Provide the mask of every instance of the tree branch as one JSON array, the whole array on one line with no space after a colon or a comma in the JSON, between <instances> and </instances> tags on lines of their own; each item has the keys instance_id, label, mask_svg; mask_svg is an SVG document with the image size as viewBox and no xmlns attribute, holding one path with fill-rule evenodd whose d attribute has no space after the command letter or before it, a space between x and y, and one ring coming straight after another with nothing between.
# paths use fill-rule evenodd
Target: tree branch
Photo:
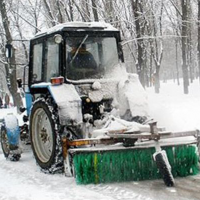
<instances>
[{"instance_id":1,"label":"tree branch","mask_svg":"<svg viewBox=\"0 0 200 200\"><path fill-rule=\"evenodd\" d=\"M181 12L173 1L174 0L169 0L172 4L176 10L178 14L182 17L182 13Z\"/></svg>"}]
</instances>

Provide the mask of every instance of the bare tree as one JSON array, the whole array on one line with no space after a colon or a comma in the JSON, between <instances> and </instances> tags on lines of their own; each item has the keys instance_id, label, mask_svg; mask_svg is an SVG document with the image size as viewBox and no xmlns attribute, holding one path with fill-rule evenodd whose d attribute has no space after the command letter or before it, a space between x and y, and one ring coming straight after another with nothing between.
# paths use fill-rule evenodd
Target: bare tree
<instances>
[{"instance_id":1,"label":"bare tree","mask_svg":"<svg viewBox=\"0 0 200 200\"><path fill-rule=\"evenodd\" d=\"M23 37L22 28L22 27L19 21L20 21L20 18L18 14L19 12L19 7L17 7L13 8L11 8L11 12L15 9L15 11L17 12L13 13L13 18L15 26L19 34L19 42L21 39L21 43L23 48L24 53L23 53L25 57L25 61L26 59L25 63L28 63L28 58L29 60L28 55L28 51L27 47L24 42L25 41ZM19 5L20 1L18 0L16 3Z\"/></svg>"},{"instance_id":2,"label":"bare tree","mask_svg":"<svg viewBox=\"0 0 200 200\"><path fill-rule=\"evenodd\" d=\"M158 9L159 13L158 18L157 20L156 17L154 13L156 12L155 9L154 9L152 13L153 17L153 25L154 43L152 49L153 56L156 68L155 66L155 70L154 76L155 80L155 92L158 93L159 93L160 85L160 70L163 54L162 34L162 24L163 6L163 1L161 1L161 5L159 5L160 9ZM157 22L158 20L158 24ZM158 36L158 40L157 38Z\"/></svg>"},{"instance_id":3,"label":"bare tree","mask_svg":"<svg viewBox=\"0 0 200 200\"><path fill-rule=\"evenodd\" d=\"M198 66L199 80L200 82L200 0L198 0L198 23L197 21L198 29L198 42L197 51L198 55L197 53L198 57Z\"/></svg>"},{"instance_id":4,"label":"bare tree","mask_svg":"<svg viewBox=\"0 0 200 200\"><path fill-rule=\"evenodd\" d=\"M22 11L23 9L23 16L26 12L27 17L28 15L27 19L29 19L30 23L29 25L33 25L31 26L35 29L34 34L35 34L40 30L39 27L39 19L41 16L41 11L42 0L37 0L33 1L29 0L25 2L23 0L19 0L18 3L21 8ZM15 8L10 8L12 9L12 13L15 15L16 15ZM20 19L21 17L21 15L18 11L17 15L18 15ZM23 20L25 21L24 18ZM27 21L26 22L27 24Z\"/></svg>"},{"instance_id":5,"label":"bare tree","mask_svg":"<svg viewBox=\"0 0 200 200\"><path fill-rule=\"evenodd\" d=\"M80 5L79 7L79 3L78 5L75 0L72 0L72 1L80 15L82 19L82 21L86 22L88 18L86 18L88 17L84 15L84 11L82 9Z\"/></svg>"},{"instance_id":6,"label":"bare tree","mask_svg":"<svg viewBox=\"0 0 200 200\"><path fill-rule=\"evenodd\" d=\"M99 19L97 7L97 1L95 0L91 0L92 4L92 9L94 17L94 21L99 21Z\"/></svg>"},{"instance_id":7,"label":"bare tree","mask_svg":"<svg viewBox=\"0 0 200 200\"><path fill-rule=\"evenodd\" d=\"M187 21L189 21L189 23L187 23L187 33L188 31L187 36L188 34L187 41L187 60L188 68L189 72L190 82L193 83L194 77L194 70L193 65L194 67L193 62L194 58L193 57L193 47L192 34L193 30L192 15L192 9L191 2L192 1L188 0L188 17Z\"/></svg>"},{"instance_id":8,"label":"bare tree","mask_svg":"<svg viewBox=\"0 0 200 200\"><path fill-rule=\"evenodd\" d=\"M9 88L12 95L14 101L14 105L18 107L22 106L22 100L20 94L18 92L16 77L16 65L15 52L13 49L13 51L12 58L11 56L9 63L10 61L10 68L9 72L10 72L8 75L10 79L10 84L11 84ZM4 0L0 0L0 11L2 19L4 29L6 36L7 43L12 44L13 40L10 30L9 21L7 13L6 4Z\"/></svg>"},{"instance_id":9,"label":"bare tree","mask_svg":"<svg viewBox=\"0 0 200 200\"><path fill-rule=\"evenodd\" d=\"M54 17L53 12L49 3L47 0L43 0L43 3L45 8L47 12L47 15L49 19L48 21L50 22L51 26L55 26L56 24L56 19Z\"/></svg>"},{"instance_id":10,"label":"bare tree","mask_svg":"<svg viewBox=\"0 0 200 200\"><path fill-rule=\"evenodd\" d=\"M137 60L136 64L137 72L139 76L141 82L144 87L145 85L145 81L144 74L145 76L144 69L144 64L145 48L145 44L143 39L145 28L145 23L146 23L143 19L142 14L143 16L143 8L141 2L138 0L131 0L131 4L134 17L135 24L135 28L137 43Z\"/></svg>"},{"instance_id":11,"label":"bare tree","mask_svg":"<svg viewBox=\"0 0 200 200\"><path fill-rule=\"evenodd\" d=\"M104 13L105 21L109 23L113 23L115 19L114 18L114 9L113 0L105 0L103 1L104 9Z\"/></svg>"},{"instance_id":12,"label":"bare tree","mask_svg":"<svg viewBox=\"0 0 200 200\"><path fill-rule=\"evenodd\" d=\"M89 0L82 0L82 8L84 11L85 19L86 17L87 21L91 21L91 16L90 11Z\"/></svg>"},{"instance_id":13,"label":"bare tree","mask_svg":"<svg viewBox=\"0 0 200 200\"><path fill-rule=\"evenodd\" d=\"M187 59L187 28L188 12L188 0L181 0L182 12L182 30L181 35L182 33L182 57L183 65L182 63L183 78L184 94L188 94L189 92L188 88L189 84L188 72Z\"/></svg>"},{"instance_id":14,"label":"bare tree","mask_svg":"<svg viewBox=\"0 0 200 200\"><path fill-rule=\"evenodd\" d=\"M58 16L57 14L58 18L57 16L58 19L59 24L60 23L64 23L65 22L63 14L61 7L62 6L60 0L56 0L55 4L56 2L56 8L58 11Z\"/></svg>"}]
</instances>

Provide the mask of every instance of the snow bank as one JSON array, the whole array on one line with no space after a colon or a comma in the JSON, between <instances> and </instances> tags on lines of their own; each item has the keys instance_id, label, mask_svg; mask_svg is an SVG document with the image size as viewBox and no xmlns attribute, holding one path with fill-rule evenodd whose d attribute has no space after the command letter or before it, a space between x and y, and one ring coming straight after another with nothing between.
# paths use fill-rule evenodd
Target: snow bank
<instances>
[{"instance_id":1,"label":"snow bank","mask_svg":"<svg viewBox=\"0 0 200 200\"><path fill-rule=\"evenodd\" d=\"M148 116L148 101L147 94L143 87L142 86L139 81L138 75L134 74L128 74L128 78L124 80L121 80L118 86L120 94L119 93L119 97L120 105L119 106L122 113L126 111L127 107L130 108L130 109L132 116Z\"/></svg>"},{"instance_id":2,"label":"snow bank","mask_svg":"<svg viewBox=\"0 0 200 200\"><path fill-rule=\"evenodd\" d=\"M154 88L148 88L146 89L148 93L149 99L149 112L151 117L158 121L158 125L166 127L167 130L172 131L181 131L195 129L200 129L200 122L199 118L200 112L200 98L199 81L195 80L193 84L190 85L189 90L189 94L187 95L183 94L183 90L182 81L180 86L179 86L171 80L166 83L161 83L161 87L160 94L154 94Z\"/></svg>"}]
</instances>

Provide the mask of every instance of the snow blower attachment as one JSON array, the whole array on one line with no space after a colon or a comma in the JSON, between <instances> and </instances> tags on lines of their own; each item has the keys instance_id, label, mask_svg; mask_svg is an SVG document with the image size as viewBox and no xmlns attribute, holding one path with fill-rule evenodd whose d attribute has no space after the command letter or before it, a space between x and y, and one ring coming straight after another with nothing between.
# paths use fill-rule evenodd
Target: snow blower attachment
<instances>
[{"instance_id":1,"label":"snow blower attachment","mask_svg":"<svg viewBox=\"0 0 200 200\"><path fill-rule=\"evenodd\" d=\"M118 182L146 180L162 178L167 186L174 186L174 177L178 176L183 177L190 175L194 175L198 173L198 156L196 143L199 136L197 131L175 133L163 132L158 132L157 130L156 123L150 123L151 133L134 133L123 131L119 132L116 134L111 131L112 133L107 132L108 137L99 139L77 140L71 141L67 139L63 139L63 149L65 164L65 171L67 176L74 174L76 178L77 183L81 184ZM125 144L125 141L131 141L130 147L120 146L118 143ZM106 147L97 146L102 144L107 145ZM181 141L182 136L185 138L185 142ZM90 147L81 147L86 145L90 145Z\"/></svg>"},{"instance_id":2,"label":"snow blower attachment","mask_svg":"<svg viewBox=\"0 0 200 200\"><path fill-rule=\"evenodd\" d=\"M25 66L23 84L26 101L26 108L20 108L21 112L27 112L23 117L24 124L19 126L20 130L11 127L5 122L1 130L1 143L5 157L17 153L19 161L21 153L15 152L19 149L18 140L20 134L20 139L31 145L36 162L45 173L65 172L66 176L75 176L77 183L82 184L145 180L162 178L167 186L174 186L174 181L173 177L190 175L198 173L198 160L197 141L199 137L198 131L194 131L182 133L169 133L157 128L156 123L145 124L149 116L147 112L148 108L147 95L139 80L138 75L127 73L121 45L120 32L109 24L105 23L90 23L74 22L72 23L60 24L46 31L37 34L30 42L30 54L29 68ZM12 145L12 135L16 138L16 144ZM20 87L22 81L18 81Z\"/></svg>"}]
</instances>

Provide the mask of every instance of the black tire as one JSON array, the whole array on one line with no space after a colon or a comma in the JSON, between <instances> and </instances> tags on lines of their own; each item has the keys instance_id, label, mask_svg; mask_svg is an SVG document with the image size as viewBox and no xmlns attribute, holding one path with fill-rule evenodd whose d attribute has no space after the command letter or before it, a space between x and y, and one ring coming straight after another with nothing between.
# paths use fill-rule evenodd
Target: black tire
<instances>
[{"instance_id":1,"label":"black tire","mask_svg":"<svg viewBox=\"0 0 200 200\"><path fill-rule=\"evenodd\" d=\"M5 127L3 126L1 126L1 138L0 136L1 142L1 147L4 155L6 159L10 159L12 161L19 161L21 157L21 154L12 154L9 147L9 144L7 136L7 131Z\"/></svg>"},{"instance_id":2,"label":"black tire","mask_svg":"<svg viewBox=\"0 0 200 200\"><path fill-rule=\"evenodd\" d=\"M1 146L3 153L6 158L8 158L8 157L10 153L9 145L8 141L6 128L3 126L1 128Z\"/></svg>"},{"instance_id":3,"label":"black tire","mask_svg":"<svg viewBox=\"0 0 200 200\"><path fill-rule=\"evenodd\" d=\"M159 153L155 156L155 160L160 173L166 186L170 187L174 186L174 181L173 176L170 169L169 169L165 160L162 154L163 153Z\"/></svg>"},{"instance_id":4,"label":"black tire","mask_svg":"<svg viewBox=\"0 0 200 200\"><path fill-rule=\"evenodd\" d=\"M58 116L56 110L56 106L51 103L49 99L45 100L44 98L39 98L41 99L36 100L31 110L30 121L30 136L32 149L37 163L41 168L43 172L52 173L63 172L64 167L63 162L62 149L61 140L61 136L59 132L59 121Z\"/></svg>"}]
</instances>

